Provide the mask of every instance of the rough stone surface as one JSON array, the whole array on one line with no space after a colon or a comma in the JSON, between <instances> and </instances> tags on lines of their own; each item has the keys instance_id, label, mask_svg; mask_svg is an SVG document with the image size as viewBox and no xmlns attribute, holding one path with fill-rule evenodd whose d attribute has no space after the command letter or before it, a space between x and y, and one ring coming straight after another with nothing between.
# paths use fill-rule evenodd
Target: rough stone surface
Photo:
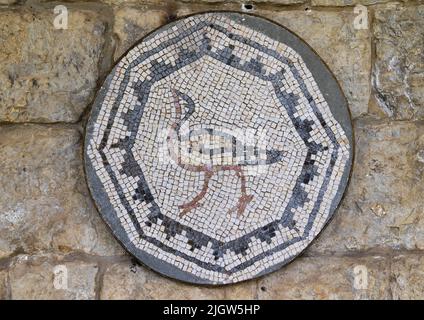
<instances>
[{"instance_id":1,"label":"rough stone surface","mask_svg":"<svg viewBox=\"0 0 424 320\"><path fill-rule=\"evenodd\" d=\"M95 281L98 270L98 266L94 263L80 262L82 261L66 262L60 261L60 257L43 256L31 257L24 255L18 257L17 261L11 266L9 273L12 299L38 299L95 299Z\"/></svg>"},{"instance_id":2,"label":"rough stone surface","mask_svg":"<svg viewBox=\"0 0 424 320\"><path fill-rule=\"evenodd\" d=\"M7 271L5 270L0 270L0 300L3 300L7 298Z\"/></svg>"},{"instance_id":3,"label":"rough stone surface","mask_svg":"<svg viewBox=\"0 0 424 320\"><path fill-rule=\"evenodd\" d=\"M161 5L169 3L169 0L99 0L102 2L106 4L117 6L120 5L143 5L150 4L157 5Z\"/></svg>"},{"instance_id":4,"label":"rough stone surface","mask_svg":"<svg viewBox=\"0 0 424 320\"><path fill-rule=\"evenodd\" d=\"M65 252L75 250L104 255L114 255L122 251L105 226L95 209L87 189L83 171L81 155L81 135L76 129L30 125L0 127L0 191L0 258L9 255L16 251L32 252L42 250L55 250Z\"/></svg>"},{"instance_id":5,"label":"rough stone surface","mask_svg":"<svg viewBox=\"0 0 424 320\"><path fill-rule=\"evenodd\" d=\"M357 124L355 128L356 142L356 155L351 180L344 199L340 208L328 226L308 249L310 253L323 252L342 252L364 250L376 248L411 249L424 249L424 200L422 196L424 192L423 176L424 168L424 161L422 157L424 148L424 123L386 122L372 125L365 122Z\"/></svg>"},{"instance_id":6,"label":"rough stone surface","mask_svg":"<svg viewBox=\"0 0 424 320\"><path fill-rule=\"evenodd\" d=\"M311 4L314 6L342 6L359 5L357 4L364 5L371 5L375 4L386 3L391 1L393 0L311 0ZM410 0L403 0L404 2L408 2Z\"/></svg>"},{"instance_id":7,"label":"rough stone surface","mask_svg":"<svg viewBox=\"0 0 424 320\"><path fill-rule=\"evenodd\" d=\"M401 255L394 258L392 265L392 271L391 276L393 280L391 286L394 299L411 299L424 300L424 257L421 255Z\"/></svg>"},{"instance_id":8,"label":"rough stone surface","mask_svg":"<svg viewBox=\"0 0 424 320\"><path fill-rule=\"evenodd\" d=\"M376 53L376 60L374 68L374 81L380 107L388 117L398 119L424 119L424 5L416 7L398 8L384 8L376 10L374 22L374 30Z\"/></svg>"},{"instance_id":9,"label":"rough stone surface","mask_svg":"<svg viewBox=\"0 0 424 320\"><path fill-rule=\"evenodd\" d=\"M346 257L342 258L331 257L307 258L299 258L285 268L259 281L259 299L386 299L390 297L389 282L389 264L388 260L382 257L374 256L376 257L358 258L350 258Z\"/></svg>"},{"instance_id":10,"label":"rough stone surface","mask_svg":"<svg viewBox=\"0 0 424 320\"><path fill-rule=\"evenodd\" d=\"M299 4L304 3L307 1L305 0L254 0L253 3L268 3L285 4ZM241 2L245 3L247 2L243 1Z\"/></svg>"},{"instance_id":11,"label":"rough stone surface","mask_svg":"<svg viewBox=\"0 0 424 320\"><path fill-rule=\"evenodd\" d=\"M232 300L250 300L257 299L257 293L258 289L257 280L249 280L251 281L244 282L229 286L227 286L225 290L226 292L225 299Z\"/></svg>"},{"instance_id":12,"label":"rough stone surface","mask_svg":"<svg viewBox=\"0 0 424 320\"><path fill-rule=\"evenodd\" d=\"M225 299L225 287L211 288L186 284L163 277L154 272L142 267L128 263L120 263L110 266L105 272L103 280L103 285L100 298L103 299L172 299L181 300L204 299Z\"/></svg>"},{"instance_id":13,"label":"rough stone surface","mask_svg":"<svg viewBox=\"0 0 424 320\"><path fill-rule=\"evenodd\" d=\"M240 5L244 3L256 5L254 4L275 4L284 5L301 4L306 2L306 0L255 0L251 1L235 0L230 1L216 0L181 0L177 2L181 2L191 6L191 5L202 4L206 5L215 4L221 5L223 2L227 2ZM102 2L113 5L122 5L127 4L125 5L144 4L151 4L168 5L173 1L165 0L141 0L143 1L137 0L101 0Z\"/></svg>"},{"instance_id":14,"label":"rough stone surface","mask_svg":"<svg viewBox=\"0 0 424 320\"><path fill-rule=\"evenodd\" d=\"M7 5L14 4L18 2L17 0L0 0L0 5Z\"/></svg>"},{"instance_id":15,"label":"rough stone surface","mask_svg":"<svg viewBox=\"0 0 424 320\"><path fill-rule=\"evenodd\" d=\"M140 8L124 7L115 10L114 34L118 37L118 42L114 56L115 61L116 60L145 35L153 30L166 23L167 13L162 10L149 10L146 8Z\"/></svg>"},{"instance_id":16,"label":"rough stone surface","mask_svg":"<svg viewBox=\"0 0 424 320\"><path fill-rule=\"evenodd\" d=\"M248 1L238 0L235 0L231 1L227 1L236 3L238 2L244 4L252 5L254 9L254 4L271 4L269 3L276 4L286 5L295 4L301 4L306 2L306 0L258 0ZM203 3L207 4L208 3L219 3L223 1L221 0L183 0L184 2ZM250 9L250 7L247 8Z\"/></svg>"},{"instance_id":17,"label":"rough stone surface","mask_svg":"<svg viewBox=\"0 0 424 320\"><path fill-rule=\"evenodd\" d=\"M99 72L98 67L105 40L106 25L101 19L100 15L92 11L73 9L69 15L67 31L55 29L53 23L55 16L52 9L36 10L18 9L0 11L0 121L15 122L76 122L92 98L97 82Z\"/></svg>"},{"instance_id":18,"label":"rough stone surface","mask_svg":"<svg viewBox=\"0 0 424 320\"><path fill-rule=\"evenodd\" d=\"M355 16L351 10L332 12L311 10L309 11L291 10L289 11L278 10L270 12L264 11L265 16L283 25L304 39L320 56L329 67L339 81L348 101L351 112L353 117L357 117L367 112L369 99L371 90L370 81L370 71L371 43L369 30L356 30L353 23Z\"/></svg>"}]
</instances>

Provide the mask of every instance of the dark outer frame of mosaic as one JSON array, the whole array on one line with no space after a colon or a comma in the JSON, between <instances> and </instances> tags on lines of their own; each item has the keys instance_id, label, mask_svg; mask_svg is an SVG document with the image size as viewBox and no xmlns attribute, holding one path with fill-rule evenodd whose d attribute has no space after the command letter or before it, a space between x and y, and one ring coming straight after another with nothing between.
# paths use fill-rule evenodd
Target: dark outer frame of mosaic
<instances>
[{"instance_id":1,"label":"dark outer frame of mosaic","mask_svg":"<svg viewBox=\"0 0 424 320\"><path fill-rule=\"evenodd\" d=\"M224 14L228 18L263 34L292 48L299 54L310 71L327 102L333 116L342 127L349 141L350 148L348 162L345 167L336 196L333 198L328 218L320 233L324 229L334 214L343 196L350 177L352 167L354 151L354 141L350 114L346 99L335 77L327 66L318 55L306 42L283 26L259 16L245 13L225 11L212 11L193 14L198 15L206 13ZM116 67L114 67L99 91L93 105L90 117L87 122L84 145L84 156L86 179L93 199L103 219L111 229L115 237L131 255L135 256L139 262L164 276L191 283L209 285L213 284L212 282L181 270L174 266L151 255L138 248L130 241L117 216L114 209L110 203L108 196L103 186L86 154L86 148L93 131L94 123L98 116L102 102L113 76ZM143 38L127 51L124 56L141 42L148 40L160 32L174 26L179 20L189 17L185 16L155 30ZM252 278L260 277L277 270L290 262L302 253L302 252L261 272Z\"/></svg>"}]
</instances>

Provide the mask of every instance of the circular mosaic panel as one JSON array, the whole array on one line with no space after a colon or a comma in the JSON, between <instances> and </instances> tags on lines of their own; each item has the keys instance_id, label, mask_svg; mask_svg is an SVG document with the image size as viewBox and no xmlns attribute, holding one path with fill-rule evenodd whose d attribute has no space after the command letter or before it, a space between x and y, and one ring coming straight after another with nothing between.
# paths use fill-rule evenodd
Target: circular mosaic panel
<instances>
[{"instance_id":1,"label":"circular mosaic panel","mask_svg":"<svg viewBox=\"0 0 424 320\"><path fill-rule=\"evenodd\" d=\"M168 24L146 37L120 60L111 72L97 96L87 128L85 147L85 163L89 187L101 214L123 246L144 264L165 275L189 282L213 284L233 283L256 277L275 270L293 259L313 240L331 217L341 198L348 180L352 159L352 131L346 101L334 77L315 53L299 38L287 30L267 20L246 14L222 12L194 15Z\"/></svg>"}]
</instances>

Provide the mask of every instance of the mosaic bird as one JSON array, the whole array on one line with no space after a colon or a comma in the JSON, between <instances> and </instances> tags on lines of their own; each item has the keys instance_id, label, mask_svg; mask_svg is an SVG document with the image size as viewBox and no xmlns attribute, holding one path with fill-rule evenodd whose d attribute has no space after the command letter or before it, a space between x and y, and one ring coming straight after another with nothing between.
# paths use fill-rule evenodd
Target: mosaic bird
<instances>
[{"instance_id":1,"label":"mosaic bird","mask_svg":"<svg viewBox=\"0 0 424 320\"><path fill-rule=\"evenodd\" d=\"M200 205L199 203L207 193L212 176L219 171L234 171L241 183L240 189L241 193L237 206L229 210L230 213L236 211L239 216L243 214L249 202L253 199L253 195L248 195L246 189L246 177L243 171L244 167L248 166L269 165L277 162L283 159L283 151L272 149L261 149L256 145L250 145L243 143L233 132L221 128L217 129L212 127L202 127L198 129L191 129L184 127L195 111L195 103L189 96L177 90L172 89L173 102L175 107L177 119L171 126L167 138L168 149L171 157L181 168L193 172L203 172L205 176L202 189L192 200L179 206L181 217ZM185 111L183 115L183 108L181 102L183 102Z\"/></svg>"}]
</instances>

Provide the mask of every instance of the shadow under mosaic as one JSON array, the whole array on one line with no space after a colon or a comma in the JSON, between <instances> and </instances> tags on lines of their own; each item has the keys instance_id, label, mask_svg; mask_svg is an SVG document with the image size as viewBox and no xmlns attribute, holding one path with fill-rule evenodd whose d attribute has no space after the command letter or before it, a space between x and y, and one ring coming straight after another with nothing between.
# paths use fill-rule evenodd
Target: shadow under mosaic
<instances>
[{"instance_id":1,"label":"shadow under mosaic","mask_svg":"<svg viewBox=\"0 0 424 320\"><path fill-rule=\"evenodd\" d=\"M175 21L153 32L128 52L114 67L97 96L87 128L85 147L85 161L88 184L99 211L122 245L141 262L160 273L184 281L208 284L234 283L256 277L275 270L292 260L309 245L332 216L342 196L348 180L352 161L352 130L346 101L333 75L308 45L286 29L262 18L240 13L221 12L198 14Z\"/></svg>"}]
</instances>

